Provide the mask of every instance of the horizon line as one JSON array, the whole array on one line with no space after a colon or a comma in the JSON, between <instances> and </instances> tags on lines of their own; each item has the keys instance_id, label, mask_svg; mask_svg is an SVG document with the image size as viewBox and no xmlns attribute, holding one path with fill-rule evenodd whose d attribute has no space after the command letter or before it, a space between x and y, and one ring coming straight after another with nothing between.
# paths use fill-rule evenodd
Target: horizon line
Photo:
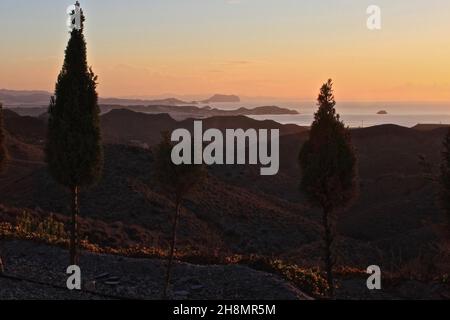
<instances>
[{"instance_id":1,"label":"horizon line","mask_svg":"<svg viewBox=\"0 0 450 320\"><path fill-rule=\"evenodd\" d=\"M285 101L290 100L290 102L308 102L306 103L316 102L316 99L306 98L275 96L256 96L242 95L235 93L219 93L192 94L162 93L158 94L140 95L114 96L103 96L99 95L99 98L106 99L139 100L165 99L185 96L210 97L216 94L229 95L235 95L242 99L245 98L256 100L256 99L279 100ZM450 103L450 100L407 100L399 99L385 100L353 99L338 99L337 103L343 102L346 103ZM53 92L46 89L9 89L1 86L0 91L33 92L41 92L53 95ZM230 104L237 102L229 102Z\"/></svg>"}]
</instances>

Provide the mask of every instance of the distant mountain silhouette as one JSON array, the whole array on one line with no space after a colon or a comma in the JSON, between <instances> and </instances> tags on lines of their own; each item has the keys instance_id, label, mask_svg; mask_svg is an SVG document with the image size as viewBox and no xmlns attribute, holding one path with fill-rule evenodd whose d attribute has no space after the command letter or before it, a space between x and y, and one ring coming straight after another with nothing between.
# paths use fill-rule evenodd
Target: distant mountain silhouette
<instances>
[{"instance_id":1,"label":"distant mountain silhouette","mask_svg":"<svg viewBox=\"0 0 450 320\"><path fill-rule=\"evenodd\" d=\"M235 95L230 95L216 94L211 97L211 98L201 101L203 103L223 103L236 102L240 102L240 98L239 97Z\"/></svg>"},{"instance_id":2,"label":"distant mountain silhouette","mask_svg":"<svg viewBox=\"0 0 450 320\"><path fill-rule=\"evenodd\" d=\"M257 107L252 109L244 108L240 108L236 110L232 111L229 112L235 114L250 115L274 115L299 114L298 111L277 107L279 106L260 106L262 107Z\"/></svg>"},{"instance_id":3,"label":"distant mountain silhouette","mask_svg":"<svg viewBox=\"0 0 450 320\"><path fill-rule=\"evenodd\" d=\"M43 91L12 90L0 89L0 101L4 103L5 106L46 106L49 104L50 98L53 94L49 92ZM189 103L175 98L159 99L155 100L133 99L109 98L99 98L99 104L126 105L180 105L191 104Z\"/></svg>"},{"instance_id":4,"label":"distant mountain silhouette","mask_svg":"<svg viewBox=\"0 0 450 320\"><path fill-rule=\"evenodd\" d=\"M0 89L0 102L3 102L4 106L32 105L33 106L48 105L50 100L51 94L45 91L24 91L12 90Z\"/></svg>"},{"instance_id":5,"label":"distant mountain silhouette","mask_svg":"<svg viewBox=\"0 0 450 320\"><path fill-rule=\"evenodd\" d=\"M201 108L196 106L169 106L165 105L143 106L110 106L102 105L101 108L103 113L120 108L128 109L136 112L149 113L166 113L179 120L181 120L192 117L201 118L216 116L226 116L249 115L279 115L298 114L297 111L275 106L266 106L256 107L251 109L247 108L241 108L233 110L223 110L214 108L206 107Z\"/></svg>"},{"instance_id":6,"label":"distant mountain silhouette","mask_svg":"<svg viewBox=\"0 0 450 320\"><path fill-rule=\"evenodd\" d=\"M133 106L133 105L124 106L116 105L100 105L101 111L103 113L107 113L113 110L125 109L137 112L152 114L156 114L167 113L177 120L183 120L189 118L203 118L215 116L257 115L279 115L298 114L297 111L275 106L263 106L250 109L248 108L241 108L234 110L223 110L214 108L206 107L201 108L196 106L192 106L188 105L184 106L152 105L148 106L140 105ZM13 111L18 114L23 116L44 117L47 111L47 106L41 107L9 107L8 109Z\"/></svg>"},{"instance_id":7,"label":"distant mountain silhouette","mask_svg":"<svg viewBox=\"0 0 450 320\"><path fill-rule=\"evenodd\" d=\"M162 99L152 100L130 99L114 98L100 98L99 100L99 104L123 105L127 105L131 106L138 105L143 105L150 106L157 105L155 106L162 105L174 106L177 105L183 105L192 104L192 102L186 102L179 99L173 98Z\"/></svg>"},{"instance_id":8,"label":"distant mountain silhouette","mask_svg":"<svg viewBox=\"0 0 450 320\"><path fill-rule=\"evenodd\" d=\"M6 106L39 106L48 105L51 97L52 93L46 91L28 90L14 90L0 89L0 101ZM122 105L165 105L172 106L177 105L198 104L194 101L188 102L175 98L155 99L109 98L105 98L99 97L99 104ZM240 102L240 97L233 95L223 95L217 94L208 99L201 101L203 103L237 102Z\"/></svg>"}]
</instances>

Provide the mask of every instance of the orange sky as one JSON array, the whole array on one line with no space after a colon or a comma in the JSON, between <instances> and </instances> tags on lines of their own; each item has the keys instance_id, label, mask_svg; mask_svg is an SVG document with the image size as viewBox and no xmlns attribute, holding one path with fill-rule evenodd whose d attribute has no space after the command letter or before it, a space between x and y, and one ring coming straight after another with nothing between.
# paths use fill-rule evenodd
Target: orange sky
<instances>
[{"instance_id":1,"label":"orange sky","mask_svg":"<svg viewBox=\"0 0 450 320\"><path fill-rule=\"evenodd\" d=\"M450 101L450 18L450 2L442 0L420 1L378 1L382 9L382 31L370 31L365 27L368 1L335 0L326 4L304 4L288 0L243 0L239 1L209 0L134 1L132 5L122 1L95 2L85 0L82 4L87 15L86 36L88 41L89 59L99 77L99 93L103 96L150 96L167 94L190 95L209 95L214 93L237 94L244 96L265 96L311 100L315 98L320 84L330 77L334 79L337 97L342 100L357 100ZM73 1L43 0L39 6L22 1L2 0L0 7L0 32L6 44L0 52L0 87L11 89L41 89L51 91L62 63L63 53L68 37L65 27L65 7ZM115 18L122 23L109 23Z\"/></svg>"}]
</instances>

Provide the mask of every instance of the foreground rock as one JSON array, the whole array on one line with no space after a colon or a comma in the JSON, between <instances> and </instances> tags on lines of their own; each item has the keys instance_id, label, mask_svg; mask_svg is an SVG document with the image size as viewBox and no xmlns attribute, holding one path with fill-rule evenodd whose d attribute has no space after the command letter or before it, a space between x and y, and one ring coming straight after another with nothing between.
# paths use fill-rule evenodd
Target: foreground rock
<instances>
[{"instance_id":1,"label":"foreground rock","mask_svg":"<svg viewBox=\"0 0 450 320\"><path fill-rule=\"evenodd\" d=\"M5 266L5 274L14 277L29 279L39 283L0 278L0 299L106 299L121 298L144 299L160 299L164 277L165 261L154 259L137 259L83 252L81 261L83 292L71 292L65 288L67 277L65 273L68 261L68 254L66 250L56 247L22 241L5 241L0 244ZM303 293L277 276L237 265L221 266L217 265L205 266L194 265L185 263L177 263L174 269L172 293L172 299L240 299L247 300L260 299L264 300L275 299L291 300L300 299L309 299Z\"/></svg>"}]
</instances>

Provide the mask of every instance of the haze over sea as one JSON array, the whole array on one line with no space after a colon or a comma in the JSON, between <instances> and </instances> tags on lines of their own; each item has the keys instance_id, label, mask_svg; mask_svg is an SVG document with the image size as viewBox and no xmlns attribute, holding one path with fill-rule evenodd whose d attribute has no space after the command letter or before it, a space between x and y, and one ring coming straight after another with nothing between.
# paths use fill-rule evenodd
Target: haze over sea
<instances>
[{"instance_id":1,"label":"haze over sea","mask_svg":"<svg viewBox=\"0 0 450 320\"><path fill-rule=\"evenodd\" d=\"M337 102L336 109L347 126L354 127L366 127L385 124L394 124L406 127L412 127L418 124L450 124L450 102ZM316 103L312 101L284 101L266 100L244 100L238 104L232 103L210 104L209 106L221 109L235 109L239 107L253 108L259 106L270 105L274 105L299 111L299 115L256 115L250 117L259 120L273 120L283 124L296 124L302 126L309 126L313 120L313 116L316 109ZM383 115L376 114L383 110L388 113Z\"/></svg>"}]
</instances>

